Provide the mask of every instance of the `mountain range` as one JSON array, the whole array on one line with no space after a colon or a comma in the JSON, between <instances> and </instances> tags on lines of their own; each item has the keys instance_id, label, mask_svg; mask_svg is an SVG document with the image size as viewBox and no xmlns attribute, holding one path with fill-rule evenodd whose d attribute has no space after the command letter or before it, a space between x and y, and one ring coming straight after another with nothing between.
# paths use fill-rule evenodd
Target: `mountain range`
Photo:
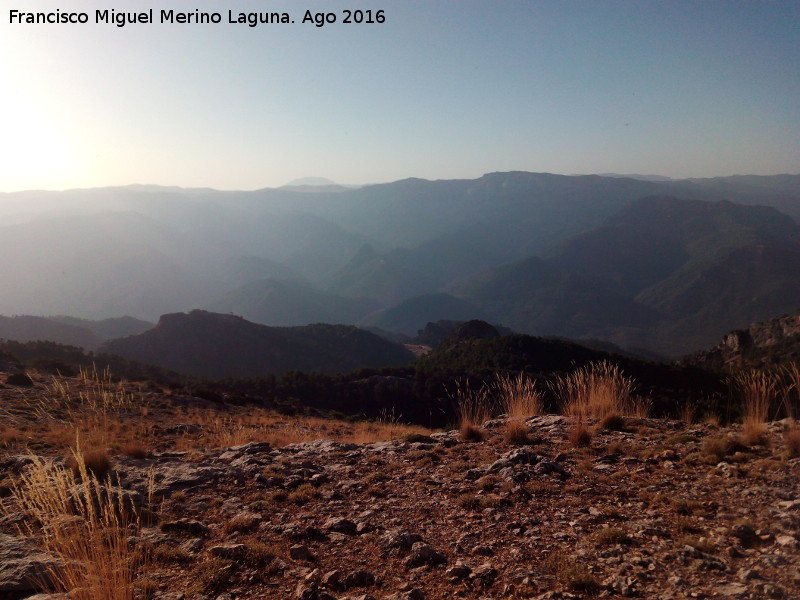
<instances>
[{"instance_id":1,"label":"mountain range","mask_svg":"<svg viewBox=\"0 0 800 600\"><path fill-rule=\"evenodd\" d=\"M318 373L348 373L364 367L400 366L411 362L414 356L402 346L352 326L320 324L292 327L272 327L256 324L237 316L195 310L188 313L163 314L156 326L141 334L107 341L100 347L99 351L142 363L156 365L182 373L213 378L246 378L269 374L282 375L289 371L300 371Z\"/></svg>"},{"instance_id":2,"label":"mountain range","mask_svg":"<svg viewBox=\"0 0 800 600\"><path fill-rule=\"evenodd\" d=\"M727 331L797 309L800 292L796 277L800 263L800 175L679 180L614 176L564 176L542 173L491 173L474 180L408 180L359 187L300 185L246 192L137 186L56 192L34 191L0 195L0 277L6 284L0 298L0 315L65 315L94 321L125 315L152 322L162 315L196 309L235 314L265 325L286 327L321 323L357 325L412 335L431 321L481 318L527 334L603 339L627 348L675 356L713 345ZM87 338L82 345L93 347L98 341Z\"/></svg>"}]
</instances>

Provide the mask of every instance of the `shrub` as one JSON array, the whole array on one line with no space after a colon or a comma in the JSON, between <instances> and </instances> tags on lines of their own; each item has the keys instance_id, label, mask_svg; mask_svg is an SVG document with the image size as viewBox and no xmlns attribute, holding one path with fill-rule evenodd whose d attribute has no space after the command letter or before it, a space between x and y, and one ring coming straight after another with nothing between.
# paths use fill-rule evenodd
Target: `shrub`
<instances>
[{"instance_id":1,"label":"shrub","mask_svg":"<svg viewBox=\"0 0 800 600\"><path fill-rule=\"evenodd\" d=\"M486 495L482 496L478 496L478 505L481 509L492 508L497 508L501 505L501 501L499 497L494 495Z\"/></svg>"},{"instance_id":2,"label":"shrub","mask_svg":"<svg viewBox=\"0 0 800 600\"><path fill-rule=\"evenodd\" d=\"M419 433L409 433L404 436L404 441L408 443L417 443L415 442L424 443L434 443L435 441L433 438L427 435Z\"/></svg>"},{"instance_id":3,"label":"shrub","mask_svg":"<svg viewBox=\"0 0 800 600\"><path fill-rule=\"evenodd\" d=\"M381 471L373 471L364 477L364 482L371 485L385 482L391 479L387 474Z\"/></svg>"},{"instance_id":4,"label":"shrub","mask_svg":"<svg viewBox=\"0 0 800 600\"><path fill-rule=\"evenodd\" d=\"M190 552L180 547L167 544L162 544L154 548L152 552L152 558L156 564L166 563L187 564L194 562L195 558Z\"/></svg>"},{"instance_id":5,"label":"shrub","mask_svg":"<svg viewBox=\"0 0 800 600\"><path fill-rule=\"evenodd\" d=\"M673 508L677 514L685 516L693 515L697 512L702 509L702 503L697 501L678 499L674 499L671 503Z\"/></svg>"},{"instance_id":6,"label":"shrub","mask_svg":"<svg viewBox=\"0 0 800 600\"><path fill-rule=\"evenodd\" d=\"M431 467L440 462L441 458L435 451L427 450L413 450L407 453L406 457L416 465L420 467Z\"/></svg>"},{"instance_id":7,"label":"shrub","mask_svg":"<svg viewBox=\"0 0 800 600\"><path fill-rule=\"evenodd\" d=\"M800 409L800 369L797 363L792 363L783 368L781 386L780 390L786 417L791 420L798 418ZM794 395L795 401L793 402L793 397Z\"/></svg>"},{"instance_id":8,"label":"shrub","mask_svg":"<svg viewBox=\"0 0 800 600\"><path fill-rule=\"evenodd\" d=\"M599 424L601 428L611 431L624 431L625 427L625 420L620 414L612 413L607 415L601 420Z\"/></svg>"},{"instance_id":9,"label":"shrub","mask_svg":"<svg viewBox=\"0 0 800 600\"><path fill-rule=\"evenodd\" d=\"M18 441L21 436L21 432L17 429L13 427L4 426L0 426L0 446L9 447L13 445Z\"/></svg>"}]
</instances>

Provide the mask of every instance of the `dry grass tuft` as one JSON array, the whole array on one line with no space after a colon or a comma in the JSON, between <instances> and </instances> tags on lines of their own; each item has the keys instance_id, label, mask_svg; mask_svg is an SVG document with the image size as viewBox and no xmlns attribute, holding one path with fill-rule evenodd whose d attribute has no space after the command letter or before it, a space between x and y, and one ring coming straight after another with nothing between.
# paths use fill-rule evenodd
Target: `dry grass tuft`
<instances>
[{"instance_id":1,"label":"dry grass tuft","mask_svg":"<svg viewBox=\"0 0 800 600\"><path fill-rule=\"evenodd\" d=\"M561 584L573 591L583 593L592 596L596 595L601 589L601 585L597 578L590 573L586 568L576 562L574 558L563 552L555 551L550 554L545 561L544 568L548 571L554 574Z\"/></svg>"},{"instance_id":2,"label":"dry grass tuft","mask_svg":"<svg viewBox=\"0 0 800 600\"><path fill-rule=\"evenodd\" d=\"M80 455L74 451L67 462L75 477L83 480L82 473L84 469L90 474L96 478L101 479L111 471L112 466L110 458L105 450L95 449L83 451Z\"/></svg>"},{"instance_id":3,"label":"dry grass tuft","mask_svg":"<svg viewBox=\"0 0 800 600\"><path fill-rule=\"evenodd\" d=\"M465 381L458 381L455 393L449 393L450 398L454 401L459 424L460 437L463 442L478 442L483 440L484 436L481 427L483 423L493 417L496 410L496 406L490 395L488 388L484 387L477 389L470 388Z\"/></svg>"},{"instance_id":4,"label":"dry grass tuft","mask_svg":"<svg viewBox=\"0 0 800 600\"><path fill-rule=\"evenodd\" d=\"M800 457L800 429L795 425L785 431L784 436L786 447L786 451L788 458L796 458Z\"/></svg>"},{"instance_id":5,"label":"dry grass tuft","mask_svg":"<svg viewBox=\"0 0 800 600\"><path fill-rule=\"evenodd\" d=\"M581 368L568 375L557 378L551 387L558 398L564 414L581 420L590 417L602 420L614 415L628 414L631 407L630 400L634 385L633 380L624 375L619 367L607 361L600 361Z\"/></svg>"},{"instance_id":6,"label":"dry grass tuft","mask_svg":"<svg viewBox=\"0 0 800 600\"><path fill-rule=\"evenodd\" d=\"M511 419L521 419L542 414L544 410L544 405L541 393L536 388L535 381L521 373L516 376L498 374L493 385L501 411Z\"/></svg>"},{"instance_id":7,"label":"dry grass tuft","mask_svg":"<svg viewBox=\"0 0 800 600\"><path fill-rule=\"evenodd\" d=\"M209 558L209 559L196 564L192 569L190 573L190 580L192 583L187 590L188 596L193 597L211 592L221 587L227 583L235 571L235 566L233 562L219 558Z\"/></svg>"},{"instance_id":8,"label":"dry grass tuft","mask_svg":"<svg viewBox=\"0 0 800 600\"><path fill-rule=\"evenodd\" d=\"M530 435L528 431L528 428L524 421L514 420L509 420L506 426L506 430L504 436L504 440L509 444L518 446L535 444L538 440Z\"/></svg>"},{"instance_id":9,"label":"dry grass tuft","mask_svg":"<svg viewBox=\"0 0 800 600\"><path fill-rule=\"evenodd\" d=\"M485 438L483 431L477 426L467 423L461 423L459 430L459 439L463 442L475 443L482 442Z\"/></svg>"},{"instance_id":10,"label":"dry grass tuft","mask_svg":"<svg viewBox=\"0 0 800 600\"><path fill-rule=\"evenodd\" d=\"M701 453L710 459L715 463L719 462L726 458L746 449L739 440L729 435L721 435L704 439L701 448Z\"/></svg>"},{"instance_id":11,"label":"dry grass tuft","mask_svg":"<svg viewBox=\"0 0 800 600\"><path fill-rule=\"evenodd\" d=\"M294 504L303 505L321 496L321 492L310 483L304 483L288 494L287 499Z\"/></svg>"},{"instance_id":12,"label":"dry grass tuft","mask_svg":"<svg viewBox=\"0 0 800 600\"><path fill-rule=\"evenodd\" d=\"M133 600L136 573L146 559L129 541L129 535L135 535L140 525L138 514L130 499L120 490L113 487L109 477L103 482L91 472L84 460L84 454L78 449L73 453L78 474L69 468L49 465L34 455L32 465L13 486L12 495L17 507L26 517L19 533L40 539L43 549L61 559L50 571L47 582L40 582L43 588L64 593L71 591L71 597L82 600Z\"/></svg>"},{"instance_id":13,"label":"dry grass tuft","mask_svg":"<svg viewBox=\"0 0 800 600\"><path fill-rule=\"evenodd\" d=\"M256 515L248 513L240 513L235 515L224 523L224 529L227 534L237 532L246 533L252 531L257 528L259 524L259 520Z\"/></svg>"},{"instance_id":14,"label":"dry grass tuft","mask_svg":"<svg viewBox=\"0 0 800 600\"><path fill-rule=\"evenodd\" d=\"M21 433L19 429L3 425L4 426L0 426L0 447L8 448L16 444L21 439Z\"/></svg>"},{"instance_id":15,"label":"dry grass tuft","mask_svg":"<svg viewBox=\"0 0 800 600\"><path fill-rule=\"evenodd\" d=\"M568 435L569 442L575 447L577 448L590 446L593 436L591 431L583 421L577 421L571 428Z\"/></svg>"},{"instance_id":16,"label":"dry grass tuft","mask_svg":"<svg viewBox=\"0 0 800 600\"><path fill-rule=\"evenodd\" d=\"M736 373L729 381L735 394L740 398L743 426L743 436L747 443L752 444L762 443L765 432L765 424L769 417L771 407L774 403L777 396L778 386L778 380L773 374L762 371L753 370Z\"/></svg>"},{"instance_id":17,"label":"dry grass tuft","mask_svg":"<svg viewBox=\"0 0 800 600\"><path fill-rule=\"evenodd\" d=\"M781 376L782 381L781 392L781 396L786 417L792 421L800 417L800 368L797 363L792 363L782 369Z\"/></svg>"},{"instance_id":18,"label":"dry grass tuft","mask_svg":"<svg viewBox=\"0 0 800 600\"><path fill-rule=\"evenodd\" d=\"M148 449L142 442L131 441L133 442L128 442L122 445L121 450L123 454L131 458L140 459L147 458L150 454Z\"/></svg>"},{"instance_id":19,"label":"dry grass tuft","mask_svg":"<svg viewBox=\"0 0 800 600\"><path fill-rule=\"evenodd\" d=\"M601 546L616 545L629 545L633 544L633 540L625 529L617 527L609 527L607 528L601 529L594 534L596 544Z\"/></svg>"}]
</instances>

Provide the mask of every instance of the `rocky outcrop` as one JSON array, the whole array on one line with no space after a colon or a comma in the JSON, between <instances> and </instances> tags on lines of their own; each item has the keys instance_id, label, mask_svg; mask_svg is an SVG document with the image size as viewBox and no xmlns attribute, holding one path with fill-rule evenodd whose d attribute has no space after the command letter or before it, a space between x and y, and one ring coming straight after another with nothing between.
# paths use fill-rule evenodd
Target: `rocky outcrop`
<instances>
[{"instance_id":1,"label":"rocky outcrop","mask_svg":"<svg viewBox=\"0 0 800 600\"><path fill-rule=\"evenodd\" d=\"M747 367L752 368L780 364L800 358L800 315L780 317L751 325L747 330L735 330L725 335L719 345L710 350L695 353L685 358L682 362L708 368Z\"/></svg>"},{"instance_id":2,"label":"rocky outcrop","mask_svg":"<svg viewBox=\"0 0 800 600\"><path fill-rule=\"evenodd\" d=\"M2 533L0 533L0 598L24 598L30 596L33 592L49 582L52 570L57 567L57 561L49 554L39 551L31 541Z\"/></svg>"}]
</instances>

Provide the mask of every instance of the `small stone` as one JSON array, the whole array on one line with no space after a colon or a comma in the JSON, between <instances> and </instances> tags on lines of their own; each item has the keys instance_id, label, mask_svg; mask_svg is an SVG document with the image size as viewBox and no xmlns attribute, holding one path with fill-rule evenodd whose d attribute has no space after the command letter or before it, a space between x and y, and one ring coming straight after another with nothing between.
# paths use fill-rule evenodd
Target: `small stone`
<instances>
[{"instance_id":1,"label":"small stone","mask_svg":"<svg viewBox=\"0 0 800 600\"><path fill-rule=\"evenodd\" d=\"M472 573L472 569L466 565L462 564L457 564L456 566L452 567L445 572L446 575L452 579L458 580L461 579L466 579Z\"/></svg>"},{"instance_id":2,"label":"small stone","mask_svg":"<svg viewBox=\"0 0 800 600\"><path fill-rule=\"evenodd\" d=\"M356 534L356 524L352 521L348 519L335 517L332 517L327 520L323 526L324 529L348 535Z\"/></svg>"},{"instance_id":3,"label":"small stone","mask_svg":"<svg viewBox=\"0 0 800 600\"><path fill-rule=\"evenodd\" d=\"M719 595L724 597L741 598L747 596L747 586L739 583L724 583L716 586L715 592Z\"/></svg>"},{"instance_id":4,"label":"small stone","mask_svg":"<svg viewBox=\"0 0 800 600\"><path fill-rule=\"evenodd\" d=\"M399 550L403 552L410 550L415 543L422 541L422 537L418 534L402 530L396 530L385 533L379 540L380 545L386 550Z\"/></svg>"},{"instance_id":5,"label":"small stone","mask_svg":"<svg viewBox=\"0 0 800 600\"><path fill-rule=\"evenodd\" d=\"M295 596L296 600L316 600L317 595L317 591L315 587L306 587L303 583L299 583L295 591Z\"/></svg>"},{"instance_id":6,"label":"small stone","mask_svg":"<svg viewBox=\"0 0 800 600\"><path fill-rule=\"evenodd\" d=\"M342 582L342 575L341 571L337 570L333 570L326 573L322 576L321 581L323 586L335 590L341 590L345 588Z\"/></svg>"},{"instance_id":7,"label":"small stone","mask_svg":"<svg viewBox=\"0 0 800 600\"><path fill-rule=\"evenodd\" d=\"M761 579L760 574L756 570L747 568L741 568L737 573L737 577L742 581L747 581L757 579Z\"/></svg>"},{"instance_id":8,"label":"small stone","mask_svg":"<svg viewBox=\"0 0 800 600\"><path fill-rule=\"evenodd\" d=\"M175 521L164 522L160 526L161 531L168 533L183 533L191 535L195 537L208 535L210 531L210 528L204 524L198 521L189 519L179 519Z\"/></svg>"},{"instance_id":9,"label":"small stone","mask_svg":"<svg viewBox=\"0 0 800 600\"><path fill-rule=\"evenodd\" d=\"M316 562L316 558L310 550L305 545L301 545L293 545L290 549L290 558L297 560L303 560L311 562Z\"/></svg>"},{"instance_id":10,"label":"small stone","mask_svg":"<svg viewBox=\"0 0 800 600\"><path fill-rule=\"evenodd\" d=\"M344 582L345 588L349 589L355 587L367 587L375 584L375 576L371 572L361 569L348 574Z\"/></svg>"},{"instance_id":11,"label":"small stone","mask_svg":"<svg viewBox=\"0 0 800 600\"><path fill-rule=\"evenodd\" d=\"M246 549L245 544L230 543L226 544L222 544L210 547L209 549L209 553L214 556L231 560L236 560L240 559L245 555Z\"/></svg>"},{"instance_id":12,"label":"small stone","mask_svg":"<svg viewBox=\"0 0 800 600\"><path fill-rule=\"evenodd\" d=\"M317 584L321 581L322 574L321 569L315 568L310 572L306 575L304 579L306 583L313 584Z\"/></svg>"},{"instance_id":13,"label":"small stone","mask_svg":"<svg viewBox=\"0 0 800 600\"><path fill-rule=\"evenodd\" d=\"M441 553L431 546L423 542L416 542L413 545L410 553L406 561L406 565L411 568L423 565L433 565L446 562L446 557Z\"/></svg>"},{"instance_id":14,"label":"small stone","mask_svg":"<svg viewBox=\"0 0 800 600\"><path fill-rule=\"evenodd\" d=\"M55 558L38 550L26 540L0 533L0 596L19 597L20 593L36 590L42 581L49 583L51 570L57 567L57 562Z\"/></svg>"}]
</instances>

